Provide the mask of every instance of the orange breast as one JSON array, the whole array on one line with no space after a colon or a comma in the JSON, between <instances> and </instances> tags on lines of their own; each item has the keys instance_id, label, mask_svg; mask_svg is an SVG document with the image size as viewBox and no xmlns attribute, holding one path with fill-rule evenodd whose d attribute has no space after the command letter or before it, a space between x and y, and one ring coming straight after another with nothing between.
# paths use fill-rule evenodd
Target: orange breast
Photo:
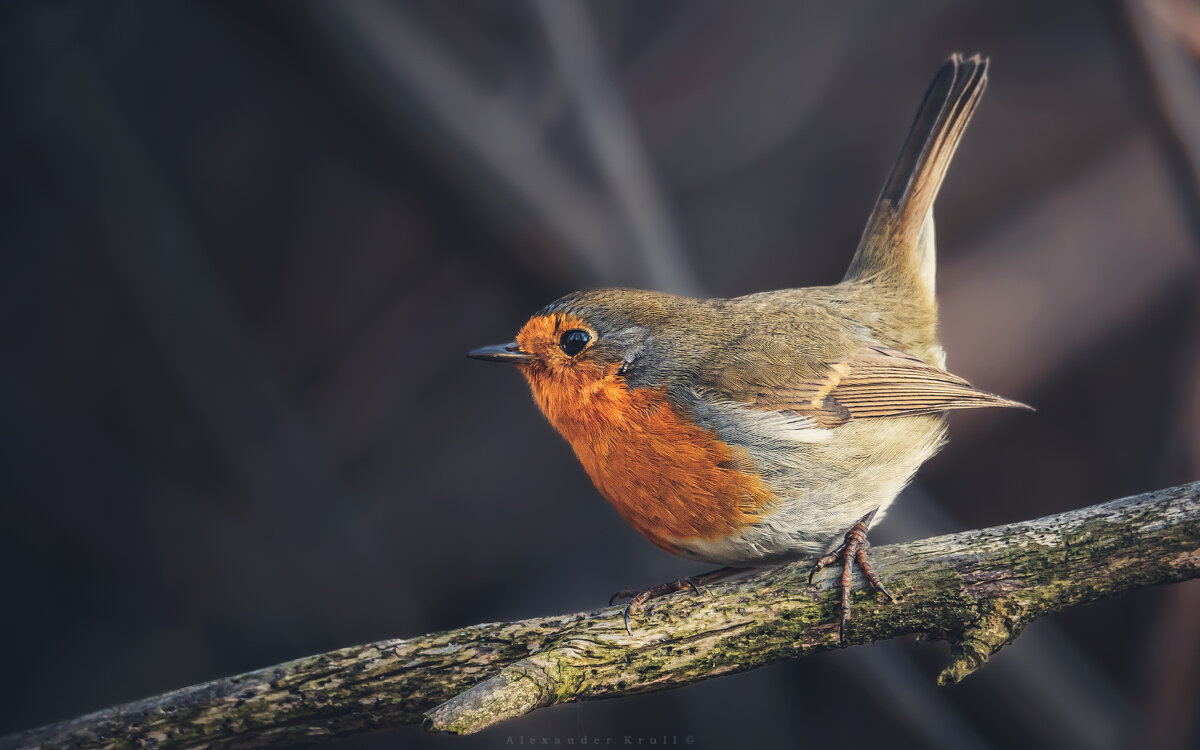
<instances>
[{"instance_id":1,"label":"orange breast","mask_svg":"<svg viewBox=\"0 0 1200 750\"><path fill-rule=\"evenodd\" d=\"M662 391L647 389L630 390L621 380L595 366L582 364L551 375L533 368L526 370L536 401L549 420L569 442L595 485L633 527L660 547L679 553L672 540L720 538L759 519L761 510L774 499L772 493L758 476L731 468L731 464L745 466L748 456L735 456L731 448L712 433L681 417Z\"/></svg>"}]
</instances>

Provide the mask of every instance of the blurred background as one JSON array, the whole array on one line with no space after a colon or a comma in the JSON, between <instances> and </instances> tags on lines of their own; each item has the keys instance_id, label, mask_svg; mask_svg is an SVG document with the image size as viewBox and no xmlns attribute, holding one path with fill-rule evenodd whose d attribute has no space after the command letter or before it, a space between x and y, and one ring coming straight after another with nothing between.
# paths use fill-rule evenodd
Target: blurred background
<instances>
[{"instance_id":1,"label":"blurred background","mask_svg":"<svg viewBox=\"0 0 1200 750\"><path fill-rule=\"evenodd\" d=\"M465 0L241 2L7 2L0 6L0 480L0 637L6 645L0 734L335 647L481 622L593 609L619 587L648 585L700 570L644 542L597 494L565 444L542 419L517 372L465 359L466 349L509 340L531 311L573 289L618 284L720 296L838 281L934 70L953 50L992 56L991 83L937 205L943 334L951 369L983 388L1036 405L1037 413L956 413L949 443L871 536L877 544L1036 517L1197 478L1200 473L1200 308L1197 304L1200 143L1200 7L1188 0L973 3ZM951 748L1200 746L1200 582L1139 592L1044 619L961 686L934 688L947 646L901 640L831 653L659 694L548 709L469 739L429 736L414 727L333 744L343 748L497 747L512 737L693 736L696 747L833 747L848 733L851 744Z\"/></svg>"}]
</instances>

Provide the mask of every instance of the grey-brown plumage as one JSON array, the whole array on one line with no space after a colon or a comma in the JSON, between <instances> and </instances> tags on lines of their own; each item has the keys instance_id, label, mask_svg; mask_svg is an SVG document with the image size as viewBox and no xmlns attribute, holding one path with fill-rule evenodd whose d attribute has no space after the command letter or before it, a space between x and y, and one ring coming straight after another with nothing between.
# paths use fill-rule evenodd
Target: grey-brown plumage
<instances>
[{"instance_id":1,"label":"grey-brown plumage","mask_svg":"<svg viewBox=\"0 0 1200 750\"><path fill-rule=\"evenodd\" d=\"M570 294L537 313L512 346L475 353L523 365L544 412L570 440L598 484L619 495L625 485L596 477L615 441L652 440L622 427L630 417L612 418L590 395L613 385L635 392L663 393L678 416L719 438L714 469L759 478L770 489L771 502L762 508L749 493L744 500L751 522L714 534L660 535L654 541L693 558L728 565L763 564L826 552L857 521L876 508L879 518L919 466L937 451L945 438L944 412L954 409L1021 405L977 389L944 369L945 357L937 337L933 205L953 155L986 85L987 60L954 55L942 66L926 94L898 160L879 197L844 280L835 286L782 290L729 299L692 299L648 291L610 289ZM695 484L665 457L654 491L671 495L673 513L686 512ZM566 409L552 410L564 387L579 388L580 409L598 409L590 423ZM580 331L587 343L578 351L568 350L565 335ZM578 436L581 423L612 434ZM631 499L609 496L629 518ZM576 376L594 372L595 382Z\"/></svg>"}]
</instances>

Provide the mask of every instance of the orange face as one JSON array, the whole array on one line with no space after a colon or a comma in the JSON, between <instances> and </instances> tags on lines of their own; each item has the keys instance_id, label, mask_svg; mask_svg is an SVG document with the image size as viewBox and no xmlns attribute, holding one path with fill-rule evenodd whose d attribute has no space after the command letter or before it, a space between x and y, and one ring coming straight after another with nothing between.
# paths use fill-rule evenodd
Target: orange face
<instances>
[{"instance_id":1,"label":"orange face","mask_svg":"<svg viewBox=\"0 0 1200 750\"><path fill-rule=\"evenodd\" d=\"M664 388L630 388L622 374L623 360L609 351L601 357L597 332L578 317L560 314L537 316L525 325L516 338L520 351L533 356L518 364L529 381L537 406L568 441L596 486L634 528L658 545L677 553L682 551L674 541L718 538L757 520L762 509L774 498L759 476L732 468L750 463L747 455L738 455L713 433L697 426L669 402ZM575 331L583 331L589 340L577 351L581 338Z\"/></svg>"},{"instance_id":2,"label":"orange face","mask_svg":"<svg viewBox=\"0 0 1200 750\"><path fill-rule=\"evenodd\" d=\"M516 339L521 351L534 356L524 369L527 375L533 371L543 372L551 377L572 379L579 382L583 379L599 381L603 379L605 368L592 356L588 356L597 339L597 333L579 317L558 314L537 316L528 321L518 334ZM587 336L587 341L579 352L571 356L564 348L564 334L579 331Z\"/></svg>"}]
</instances>

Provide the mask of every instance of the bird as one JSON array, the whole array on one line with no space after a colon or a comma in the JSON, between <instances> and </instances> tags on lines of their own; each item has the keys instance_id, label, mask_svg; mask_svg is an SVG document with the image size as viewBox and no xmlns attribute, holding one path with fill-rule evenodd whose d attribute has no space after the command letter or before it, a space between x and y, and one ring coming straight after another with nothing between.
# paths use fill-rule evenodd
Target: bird
<instances>
[{"instance_id":1,"label":"bird","mask_svg":"<svg viewBox=\"0 0 1200 750\"><path fill-rule=\"evenodd\" d=\"M947 411L985 407L1030 407L978 389L945 369L945 353L938 339L933 204L987 82L989 59L955 53L938 69L872 211L843 280L839 284L754 293L734 298L694 298L647 290L608 288L570 293L533 314L510 343L472 350L470 358L512 364L522 372L542 413L569 444L595 486L630 525L657 546L683 557L725 567L639 591L623 590L613 597L626 597L625 628L648 601L748 570L815 558L808 582L822 568L841 563L838 639L845 643L855 565L874 589L893 600L866 557L867 534L922 465L945 444Z\"/></svg>"}]
</instances>

